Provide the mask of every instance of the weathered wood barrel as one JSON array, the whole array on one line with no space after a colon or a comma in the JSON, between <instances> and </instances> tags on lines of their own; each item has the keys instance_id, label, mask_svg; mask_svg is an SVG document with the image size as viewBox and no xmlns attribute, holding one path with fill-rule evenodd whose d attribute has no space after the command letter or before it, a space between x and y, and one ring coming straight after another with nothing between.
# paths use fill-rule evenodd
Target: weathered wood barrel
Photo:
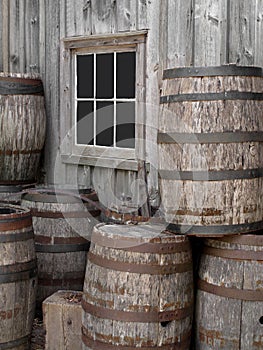
<instances>
[{"instance_id":1,"label":"weathered wood barrel","mask_svg":"<svg viewBox=\"0 0 263 350\"><path fill-rule=\"evenodd\" d=\"M86 254L89 248L92 228L98 221L93 220L92 214L96 215L98 214L89 211L80 199L70 195L57 194L53 192L43 192L43 190L38 189L22 196L22 206L31 209L35 238L38 267L38 273L39 279L37 295L37 306L39 306L44 299L58 290L63 290L67 289L74 290L82 290L84 281L86 262Z\"/></svg>"},{"instance_id":2,"label":"weathered wood barrel","mask_svg":"<svg viewBox=\"0 0 263 350\"><path fill-rule=\"evenodd\" d=\"M263 348L263 245L263 235L247 235L219 238L221 239L209 239L205 240L205 246L201 258L199 269L199 275L198 288L196 302L196 349L205 350L223 349L240 350L258 350Z\"/></svg>"},{"instance_id":3,"label":"weathered wood barrel","mask_svg":"<svg viewBox=\"0 0 263 350\"><path fill-rule=\"evenodd\" d=\"M0 305L0 349L25 350L29 350L30 336L34 319L37 285L37 266L32 225L32 218L29 210L16 206L8 205L2 206L1 204L0 209Z\"/></svg>"},{"instance_id":4,"label":"weathered wood barrel","mask_svg":"<svg viewBox=\"0 0 263 350\"><path fill-rule=\"evenodd\" d=\"M191 337L193 302L193 278L191 249L188 237L181 235L176 235L163 231L165 226L154 224L142 223L137 225L99 224L94 227L88 257L82 303L82 331L83 349L87 350L114 349L171 349L189 349Z\"/></svg>"},{"instance_id":5,"label":"weathered wood barrel","mask_svg":"<svg viewBox=\"0 0 263 350\"><path fill-rule=\"evenodd\" d=\"M0 184L15 184L23 182L34 182L37 176L41 151L43 147L45 138L46 120L43 85L38 76L28 74L0 73L0 126L1 130L0 149Z\"/></svg>"},{"instance_id":6,"label":"weathered wood barrel","mask_svg":"<svg viewBox=\"0 0 263 350\"><path fill-rule=\"evenodd\" d=\"M21 197L24 190L29 187L32 188L34 188L34 184L28 185L22 185L17 184L19 185L0 185L0 204L1 202L4 204L9 204L20 205L21 203Z\"/></svg>"},{"instance_id":7,"label":"weathered wood barrel","mask_svg":"<svg viewBox=\"0 0 263 350\"><path fill-rule=\"evenodd\" d=\"M236 233L244 233L263 229L263 156L263 124L262 120L263 98L263 84L262 69L255 67L243 67L231 65L215 67L194 67L164 70L164 81L161 99L162 111L160 115L158 139L160 188L164 213L170 229L177 233L217 236Z\"/></svg>"}]
</instances>

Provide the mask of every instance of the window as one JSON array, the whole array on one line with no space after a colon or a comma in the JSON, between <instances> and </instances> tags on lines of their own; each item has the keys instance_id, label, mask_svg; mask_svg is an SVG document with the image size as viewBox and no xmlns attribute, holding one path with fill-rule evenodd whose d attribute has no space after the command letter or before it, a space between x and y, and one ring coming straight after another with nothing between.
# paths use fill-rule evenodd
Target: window
<instances>
[{"instance_id":1,"label":"window","mask_svg":"<svg viewBox=\"0 0 263 350\"><path fill-rule=\"evenodd\" d=\"M135 144L135 84L136 62L136 53L133 51L129 52L98 53L88 54L75 54L76 79L75 98L77 130L76 140L78 144L113 147L134 148Z\"/></svg>"},{"instance_id":2,"label":"window","mask_svg":"<svg viewBox=\"0 0 263 350\"><path fill-rule=\"evenodd\" d=\"M140 146L139 137L142 133L140 129L142 124L142 108L138 114L138 102L145 102L145 47L146 31L108 35L68 38L63 40L61 56L62 66L61 78L62 82L61 95L61 115L63 119L61 123L61 139L66 140L61 147L62 158L63 162L90 165L95 165L99 157L101 166L114 167L121 162L117 167L127 170L137 170L137 156Z\"/></svg>"}]
</instances>

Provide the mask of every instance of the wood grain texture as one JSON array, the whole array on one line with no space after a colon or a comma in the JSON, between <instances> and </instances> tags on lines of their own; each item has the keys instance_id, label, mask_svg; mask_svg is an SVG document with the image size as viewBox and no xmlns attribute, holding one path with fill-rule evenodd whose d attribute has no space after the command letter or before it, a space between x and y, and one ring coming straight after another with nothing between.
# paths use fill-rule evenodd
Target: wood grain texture
<instances>
[{"instance_id":1,"label":"wood grain texture","mask_svg":"<svg viewBox=\"0 0 263 350\"><path fill-rule=\"evenodd\" d=\"M262 177L251 179L236 179L220 181L194 181L161 179L160 184L164 209L167 215L166 220L173 223L195 225L226 225L247 223L262 221ZM261 117L262 101L230 100L228 101L210 101L184 102L165 104L160 118L159 127L161 132L171 132L203 134L217 132L224 134L225 131L262 132L262 122ZM212 171L255 169L262 168L262 142L201 143L193 144L186 142L170 143L159 143L159 169L165 169L173 171L204 171L208 173ZM175 94L217 92L234 90L239 91L258 92L262 91L262 78L230 76L224 77L188 78L168 79L164 82L163 95Z\"/></svg>"},{"instance_id":2,"label":"wood grain texture","mask_svg":"<svg viewBox=\"0 0 263 350\"><path fill-rule=\"evenodd\" d=\"M177 310L187 307L191 307L193 300L192 269L186 272L162 275L156 275L144 273L141 274L127 271L102 267L88 260L86 270L85 282L83 292L83 300L93 305L111 310L124 311L127 315L131 312L142 312L146 314L152 311L160 311ZM191 263L191 252L187 249L181 252L165 254L159 253L141 253L128 250L149 242L158 244L165 243L178 244L188 241L186 237L173 235L166 233L161 233L164 227L157 225L140 224L136 225L110 225L100 224L93 229L92 241L97 243L92 243L90 251L101 259L105 258L121 263L133 263L138 266L142 264L159 266L186 263ZM175 320L162 324L158 322L134 322L115 320L105 317L98 317L83 310L82 315L82 322L87 336L110 345L121 346L135 346L139 348L145 346L158 346L161 350L162 346L182 341L191 330L191 315L187 316L181 319ZM83 345L83 349L91 349L84 345ZM188 349L187 344L181 349Z\"/></svg>"},{"instance_id":3,"label":"wood grain texture","mask_svg":"<svg viewBox=\"0 0 263 350\"><path fill-rule=\"evenodd\" d=\"M23 196L21 204L22 206L42 213L40 218L37 213L33 214L33 226L37 244L39 244L37 251L39 282L37 296L37 303L41 303L44 299L60 289L82 290L86 263L86 254L91 233L92 228L98 221L91 216L81 200L78 200L71 197L69 201L64 198L68 198L60 194L57 198L57 202L53 202L54 195L50 194L46 194L42 198L40 193L36 192L31 197ZM66 217L68 212L79 213L83 213L84 216L75 218L71 217ZM62 217L50 217L50 213L63 213ZM61 244L63 245L61 252L51 250ZM43 251L40 251L42 247Z\"/></svg>"},{"instance_id":4,"label":"wood grain texture","mask_svg":"<svg viewBox=\"0 0 263 350\"><path fill-rule=\"evenodd\" d=\"M0 95L1 137L0 146L1 154L0 156L1 160L0 175L1 181L9 182L16 181L30 181L34 182L38 175L40 154L44 144L46 127L46 115L44 101L44 96L32 95L28 94L20 95ZM5 74L1 73L0 78L10 77L11 80L17 76L23 77L27 79L36 79L37 75L25 74Z\"/></svg>"},{"instance_id":5,"label":"wood grain texture","mask_svg":"<svg viewBox=\"0 0 263 350\"><path fill-rule=\"evenodd\" d=\"M257 350L262 347L262 324L259 322L263 314L263 305L262 301L250 301L224 297L198 289L196 303L196 348L202 350L223 349L244 350L248 349ZM221 286L237 290L249 290L258 292L262 291L262 259L257 260L233 259L209 255L204 252L201 258L199 269L199 275L200 279L217 286ZM217 248L221 251L226 251L237 250L245 254L247 251L262 252L262 246L253 245L253 235L248 235L247 243L240 244L235 237L231 243L223 240L205 240L205 246ZM252 243L248 243L251 236Z\"/></svg>"},{"instance_id":6,"label":"wood grain texture","mask_svg":"<svg viewBox=\"0 0 263 350\"><path fill-rule=\"evenodd\" d=\"M32 223L30 213L28 210L13 206L2 205L0 209L0 226L5 221L9 221L10 228L6 230L1 229L0 233L1 237L1 246L0 253L1 269L0 278L1 276L0 291L1 296L0 303L0 313L1 317L0 328L0 347L18 350L27 350L29 347L28 338L31 333L34 318L37 283L36 257L33 237L31 233L32 229ZM16 223L20 223L21 228L15 228L12 219L14 215L18 217ZM21 236L25 235L24 239L20 238L10 241L15 235ZM15 341L21 340L26 337L20 344L15 345ZM28 216L29 222L22 223ZM24 267L20 264L32 264ZM7 269L9 265L9 274L7 274ZM23 268L25 272L23 277L22 274ZM10 273L12 267L13 274ZM18 272L17 276L13 272ZM4 282L3 278L8 278ZM4 212L9 210L11 213Z\"/></svg>"}]
</instances>

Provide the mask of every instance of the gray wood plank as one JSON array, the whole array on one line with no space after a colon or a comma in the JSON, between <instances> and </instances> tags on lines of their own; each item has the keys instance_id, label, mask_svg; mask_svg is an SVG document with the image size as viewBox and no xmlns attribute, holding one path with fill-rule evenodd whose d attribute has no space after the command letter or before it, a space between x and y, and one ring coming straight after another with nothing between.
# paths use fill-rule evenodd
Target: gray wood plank
<instances>
[{"instance_id":1,"label":"gray wood plank","mask_svg":"<svg viewBox=\"0 0 263 350\"><path fill-rule=\"evenodd\" d=\"M25 12L26 16L25 25L25 66L26 72L39 73L39 33L40 32L39 25L39 13L40 15L39 6L39 0L25 0Z\"/></svg>"},{"instance_id":2,"label":"gray wood plank","mask_svg":"<svg viewBox=\"0 0 263 350\"><path fill-rule=\"evenodd\" d=\"M170 0L168 2L168 16L167 20L168 30L167 36L168 44L167 60L168 68L172 68L178 66L187 66L191 65L192 61L193 23L193 15L192 0L180 0L176 1Z\"/></svg>"},{"instance_id":3,"label":"gray wood plank","mask_svg":"<svg viewBox=\"0 0 263 350\"><path fill-rule=\"evenodd\" d=\"M116 22L115 9L116 3L115 1L107 0L93 1L91 2L92 18L92 33L95 34L110 33L115 31L116 26Z\"/></svg>"},{"instance_id":4,"label":"gray wood plank","mask_svg":"<svg viewBox=\"0 0 263 350\"><path fill-rule=\"evenodd\" d=\"M256 66L260 66L263 67L263 53L262 55L263 49L263 40L262 42L263 34L263 1L261 0L256 0L255 9L255 52L254 63Z\"/></svg>"},{"instance_id":5,"label":"gray wood plank","mask_svg":"<svg viewBox=\"0 0 263 350\"><path fill-rule=\"evenodd\" d=\"M195 11L194 20L195 26L194 30L195 34L194 39L194 65L199 66L207 66L224 64L226 62L227 22L226 10L227 8L227 0L218 1L208 0L195 0Z\"/></svg>"},{"instance_id":6,"label":"gray wood plank","mask_svg":"<svg viewBox=\"0 0 263 350\"><path fill-rule=\"evenodd\" d=\"M3 53L4 55L3 48L3 15L4 17L3 8L3 1L0 1L0 14L1 18L0 25L0 46L1 50L0 59L0 71L3 71Z\"/></svg>"},{"instance_id":7,"label":"gray wood plank","mask_svg":"<svg viewBox=\"0 0 263 350\"><path fill-rule=\"evenodd\" d=\"M9 68L10 72L19 72L23 73L26 72L25 65L25 25L24 27L25 19L25 2L11 1L9 5L9 13L10 15L9 22Z\"/></svg>"}]
</instances>

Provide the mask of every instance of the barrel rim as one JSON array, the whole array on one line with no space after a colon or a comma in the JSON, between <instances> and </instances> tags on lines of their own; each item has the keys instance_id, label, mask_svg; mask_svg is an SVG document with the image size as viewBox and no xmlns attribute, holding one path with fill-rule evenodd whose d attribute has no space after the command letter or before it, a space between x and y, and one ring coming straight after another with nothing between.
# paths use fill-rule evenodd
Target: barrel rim
<instances>
[{"instance_id":1,"label":"barrel rim","mask_svg":"<svg viewBox=\"0 0 263 350\"><path fill-rule=\"evenodd\" d=\"M167 79L189 77L203 77L226 76L246 76L263 77L263 69L258 66L241 66L235 65L229 64L231 65L211 66L196 66L182 67L167 69L164 70L163 75L163 79Z\"/></svg>"},{"instance_id":2,"label":"barrel rim","mask_svg":"<svg viewBox=\"0 0 263 350\"><path fill-rule=\"evenodd\" d=\"M32 202L54 203L61 204L73 204L82 203L82 200L76 197L73 192L72 196L71 196L67 194L56 194L56 191L52 192L41 192L36 189L37 190L29 190L31 191L22 195L22 200L26 200Z\"/></svg>"},{"instance_id":3,"label":"barrel rim","mask_svg":"<svg viewBox=\"0 0 263 350\"><path fill-rule=\"evenodd\" d=\"M31 214L30 209L26 208L16 205L0 203L0 210L3 209L10 209L15 211L14 213L2 214L0 214L0 224L4 222L20 220L28 217L31 217Z\"/></svg>"}]
</instances>

